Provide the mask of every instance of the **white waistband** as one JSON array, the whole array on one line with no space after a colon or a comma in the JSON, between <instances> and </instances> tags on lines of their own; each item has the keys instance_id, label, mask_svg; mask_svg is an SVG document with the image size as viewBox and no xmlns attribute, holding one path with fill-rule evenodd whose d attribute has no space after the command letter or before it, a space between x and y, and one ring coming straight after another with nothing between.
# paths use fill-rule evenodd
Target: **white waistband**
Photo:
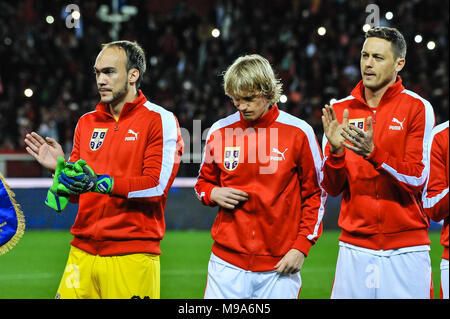
<instances>
[{"instance_id":1,"label":"white waistband","mask_svg":"<svg viewBox=\"0 0 450 319\"><path fill-rule=\"evenodd\" d=\"M396 249L386 250L375 250L362 247L339 241L339 246L364 252L370 254L378 256L388 257L405 253L412 252L425 251L429 251L431 246L427 245L420 245L416 246L404 247Z\"/></svg>"}]
</instances>

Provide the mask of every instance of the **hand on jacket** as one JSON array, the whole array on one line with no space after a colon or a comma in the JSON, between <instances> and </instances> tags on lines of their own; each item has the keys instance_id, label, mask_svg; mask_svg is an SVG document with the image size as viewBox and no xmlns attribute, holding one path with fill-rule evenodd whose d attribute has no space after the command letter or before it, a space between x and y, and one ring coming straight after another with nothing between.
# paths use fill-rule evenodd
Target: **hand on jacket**
<instances>
[{"instance_id":1,"label":"hand on jacket","mask_svg":"<svg viewBox=\"0 0 450 319\"><path fill-rule=\"evenodd\" d=\"M226 187L214 187L211 192L210 198L217 204L221 207L227 209L234 209L240 202L248 201L248 194L240 190L232 188Z\"/></svg>"},{"instance_id":2,"label":"hand on jacket","mask_svg":"<svg viewBox=\"0 0 450 319\"><path fill-rule=\"evenodd\" d=\"M293 274L301 270L305 257L305 256L301 251L291 248L286 254L275 266L274 268L276 269L279 274Z\"/></svg>"},{"instance_id":3,"label":"hand on jacket","mask_svg":"<svg viewBox=\"0 0 450 319\"><path fill-rule=\"evenodd\" d=\"M352 144L344 143L345 147L353 151L357 154L362 156L367 157L371 154L374 148L373 135L373 131L372 118L369 116L367 119L367 132L365 132L359 128L354 125L350 125L346 127L344 127L341 133L342 137Z\"/></svg>"},{"instance_id":4,"label":"hand on jacket","mask_svg":"<svg viewBox=\"0 0 450 319\"><path fill-rule=\"evenodd\" d=\"M40 164L48 169L55 171L56 170L58 157L64 157L64 153L61 145L52 138L49 137L43 138L35 132L30 133L32 134L26 134L24 141L27 146L26 151L36 159Z\"/></svg>"},{"instance_id":5,"label":"hand on jacket","mask_svg":"<svg viewBox=\"0 0 450 319\"><path fill-rule=\"evenodd\" d=\"M344 150L345 143L345 139L342 135L343 128L348 127L348 121L349 113L347 109L343 112L343 124L339 123L336 117L333 107L326 104L322 111L322 122L325 134L330 144L330 152L337 155L341 154Z\"/></svg>"}]
</instances>

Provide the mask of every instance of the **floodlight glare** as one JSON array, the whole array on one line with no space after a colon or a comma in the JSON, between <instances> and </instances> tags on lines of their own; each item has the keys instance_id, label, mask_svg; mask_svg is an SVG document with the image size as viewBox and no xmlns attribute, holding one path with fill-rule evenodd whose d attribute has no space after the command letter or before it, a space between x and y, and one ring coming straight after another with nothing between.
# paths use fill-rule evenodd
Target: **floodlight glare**
<instances>
[{"instance_id":1,"label":"floodlight glare","mask_svg":"<svg viewBox=\"0 0 450 319\"><path fill-rule=\"evenodd\" d=\"M321 36L325 35L326 33L326 28L324 27L319 27L317 31L317 33Z\"/></svg>"},{"instance_id":2,"label":"floodlight glare","mask_svg":"<svg viewBox=\"0 0 450 319\"><path fill-rule=\"evenodd\" d=\"M211 35L215 38L218 38L220 35L220 30L216 28L215 28L211 31Z\"/></svg>"},{"instance_id":3,"label":"floodlight glare","mask_svg":"<svg viewBox=\"0 0 450 319\"><path fill-rule=\"evenodd\" d=\"M54 17L50 15L46 17L46 22L49 24L53 24L54 22Z\"/></svg>"},{"instance_id":4,"label":"floodlight glare","mask_svg":"<svg viewBox=\"0 0 450 319\"><path fill-rule=\"evenodd\" d=\"M26 97L30 97L33 96L33 90L29 88L28 88L24 90L24 94Z\"/></svg>"}]
</instances>

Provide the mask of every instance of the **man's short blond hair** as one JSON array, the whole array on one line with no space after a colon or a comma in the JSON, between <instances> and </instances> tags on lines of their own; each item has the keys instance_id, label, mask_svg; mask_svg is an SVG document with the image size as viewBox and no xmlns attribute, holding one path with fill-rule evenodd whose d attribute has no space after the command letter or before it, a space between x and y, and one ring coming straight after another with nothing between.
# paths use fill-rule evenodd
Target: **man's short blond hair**
<instances>
[{"instance_id":1,"label":"man's short blond hair","mask_svg":"<svg viewBox=\"0 0 450 319\"><path fill-rule=\"evenodd\" d=\"M257 54L252 54L239 57L228 68L224 74L224 88L225 94L231 97L254 95L259 95L265 97L272 105L278 102L282 92L282 84L280 80L276 78L273 70L268 60Z\"/></svg>"}]
</instances>

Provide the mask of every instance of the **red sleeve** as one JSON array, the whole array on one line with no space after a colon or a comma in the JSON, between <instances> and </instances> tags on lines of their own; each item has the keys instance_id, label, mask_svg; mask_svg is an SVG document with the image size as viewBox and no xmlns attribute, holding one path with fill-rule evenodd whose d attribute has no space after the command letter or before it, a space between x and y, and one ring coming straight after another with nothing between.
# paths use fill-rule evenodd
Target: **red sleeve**
<instances>
[{"instance_id":1,"label":"red sleeve","mask_svg":"<svg viewBox=\"0 0 450 319\"><path fill-rule=\"evenodd\" d=\"M306 255L308 255L310 248L322 234L323 226L322 220L324 215L327 196L326 192L320 187L320 180L322 161L322 153L316 137L311 127L307 126L304 137L306 141L301 141L296 145L302 145L298 158L298 175L300 183L301 197L301 218L297 238L292 248L298 249Z\"/></svg>"},{"instance_id":2,"label":"red sleeve","mask_svg":"<svg viewBox=\"0 0 450 319\"><path fill-rule=\"evenodd\" d=\"M420 110L407 122L408 130L406 144L403 158L396 158L376 145L373 151L366 159L378 170L383 170L389 174L405 189L409 192L416 194L422 191L427 177L427 170L425 169L426 159L426 149L434 123L434 113L430 104L427 101L423 106L416 109Z\"/></svg>"},{"instance_id":3,"label":"red sleeve","mask_svg":"<svg viewBox=\"0 0 450 319\"><path fill-rule=\"evenodd\" d=\"M449 164L448 166L449 153L448 142L449 136L448 121L447 124L447 128L434 135L430 144L429 169L429 178L424 188L423 197L423 203L425 211L430 218L437 222L449 216L449 185L448 180ZM439 126L435 128L439 129Z\"/></svg>"},{"instance_id":4,"label":"red sleeve","mask_svg":"<svg viewBox=\"0 0 450 319\"><path fill-rule=\"evenodd\" d=\"M214 187L220 186L220 170L217 165L214 161L214 150L213 145L214 135L212 134L208 139L204 149L203 157L196 183L194 188L196 193L197 198L206 206L216 206L217 204L211 200L210 196L211 192Z\"/></svg>"},{"instance_id":5,"label":"red sleeve","mask_svg":"<svg viewBox=\"0 0 450 319\"><path fill-rule=\"evenodd\" d=\"M325 134L323 137L324 154L325 158L322 168L323 179L322 180L321 185L327 193L336 198L343 191L346 186L348 178L345 163L345 158L346 150L344 149L343 153L337 155L330 152L330 146L327 140Z\"/></svg>"},{"instance_id":6,"label":"red sleeve","mask_svg":"<svg viewBox=\"0 0 450 319\"><path fill-rule=\"evenodd\" d=\"M184 144L181 135L177 119L172 113L165 111L160 114L160 121L152 123L152 127L149 131L147 139L147 146L144 155L144 164L142 176L132 177L118 177L112 176L114 179L113 187L111 195L144 201L154 202L160 200L162 196L166 196L178 171L180 160L184 150Z\"/></svg>"}]
</instances>

